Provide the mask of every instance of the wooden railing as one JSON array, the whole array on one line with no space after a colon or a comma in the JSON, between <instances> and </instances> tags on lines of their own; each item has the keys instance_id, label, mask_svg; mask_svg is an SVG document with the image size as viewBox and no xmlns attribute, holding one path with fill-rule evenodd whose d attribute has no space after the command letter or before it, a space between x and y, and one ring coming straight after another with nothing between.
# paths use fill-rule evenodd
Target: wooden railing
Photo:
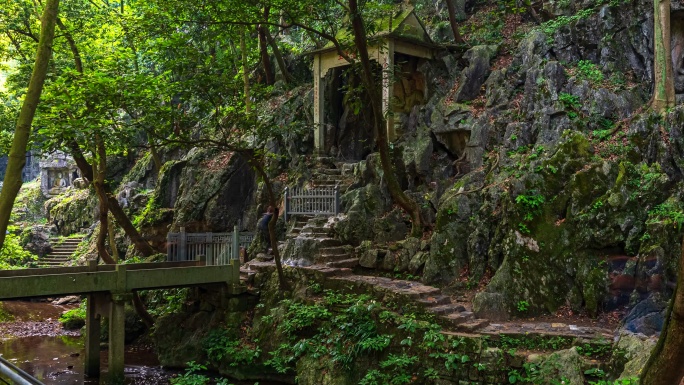
<instances>
[{"instance_id":1,"label":"wooden railing","mask_svg":"<svg viewBox=\"0 0 684 385\"><path fill-rule=\"evenodd\" d=\"M339 213L340 199L338 186L332 187L320 187L309 189L297 187L291 188L285 187L284 198L285 205L284 218L286 222L289 215L336 215Z\"/></svg>"},{"instance_id":2,"label":"wooden railing","mask_svg":"<svg viewBox=\"0 0 684 385\"><path fill-rule=\"evenodd\" d=\"M179 233L167 233L167 261L171 262L180 261L191 261L200 259L200 257L205 257L207 265L229 265L231 260L240 260L240 248L247 248L254 238L254 233L239 233L236 226L233 232L229 233L186 233L184 226Z\"/></svg>"}]
</instances>

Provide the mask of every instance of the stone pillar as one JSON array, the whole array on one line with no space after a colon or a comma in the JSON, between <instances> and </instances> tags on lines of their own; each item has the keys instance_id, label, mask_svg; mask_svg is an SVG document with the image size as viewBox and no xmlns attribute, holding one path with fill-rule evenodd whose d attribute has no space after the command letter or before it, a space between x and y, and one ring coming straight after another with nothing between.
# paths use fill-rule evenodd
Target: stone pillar
<instances>
[{"instance_id":1,"label":"stone pillar","mask_svg":"<svg viewBox=\"0 0 684 385\"><path fill-rule=\"evenodd\" d=\"M123 381L124 373L125 333L125 303L131 299L131 294L112 294L109 318L109 339L108 362L108 369L110 382L115 383L119 383L119 381Z\"/></svg>"},{"instance_id":2,"label":"stone pillar","mask_svg":"<svg viewBox=\"0 0 684 385\"><path fill-rule=\"evenodd\" d=\"M394 121L391 106L394 90L394 40L388 39L384 48L382 64L383 75L382 86L382 100L383 114L386 118L386 122L387 136L389 141L393 141L397 139L394 127Z\"/></svg>"},{"instance_id":3,"label":"stone pillar","mask_svg":"<svg viewBox=\"0 0 684 385\"><path fill-rule=\"evenodd\" d=\"M322 78L326 75L322 71L322 54L314 55L313 73L314 83L313 91L314 89L314 141L315 151L320 155L325 152L325 83Z\"/></svg>"},{"instance_id":4,"label":"stone pillar","mask_svg":"<svg viewBox=\"0 0 684 385\"><path fill-rule=\"evenodd\" d=\"M95 378L100 376L100 323L101 317L98 313L97 307L102 305L98 303L98 295L92 293L87 295L86 318L85 358L84 369L86 376Z\"/></svg>"}]
</instances>

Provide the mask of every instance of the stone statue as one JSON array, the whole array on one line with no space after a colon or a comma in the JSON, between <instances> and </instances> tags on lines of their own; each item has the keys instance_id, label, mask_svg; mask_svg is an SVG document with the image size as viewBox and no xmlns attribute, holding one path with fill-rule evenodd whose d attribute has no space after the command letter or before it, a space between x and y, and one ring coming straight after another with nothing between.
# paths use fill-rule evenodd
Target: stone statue
<instances>
[{"instance_id":1,"label":"stone statue","mask_svg":"<svg viewBox=\"0 0 684 385\"><path fill-rule=\"evenodd\" d=\"M57 172L55 177L49 190L50 195L51 194L57 194L61 193L63 189L67 188L67 183L65 179L63 177L63 173L61 172Z\"/></svg>"},{"instance_id":2,"label":"stone statue","mask_svg":"<svg viewBox=\"0 0 684 385\"><path fill-rule=\"evenodd\" d=\"M66 183L61 172L58 172L56 177L54 180L52 188L62 188L66 187Z\"/></svg>"}]
</instances>

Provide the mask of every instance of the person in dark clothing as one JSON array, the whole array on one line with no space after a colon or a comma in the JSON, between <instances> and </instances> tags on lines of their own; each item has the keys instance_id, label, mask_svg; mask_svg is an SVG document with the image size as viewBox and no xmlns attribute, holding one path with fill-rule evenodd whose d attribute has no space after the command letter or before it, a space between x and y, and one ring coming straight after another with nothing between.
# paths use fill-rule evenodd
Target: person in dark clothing
<instances>
[{"instance_id":1,"label":"person in dark clothing","mask_svg":"<svg viewBox=\"0 0 684 385\"><path fill-rule=\"evenodd\" d=\"M264 253L268 253L270 242L269 231L268 226L270 221L273 216L274 212L274 208L270 205L263 217L258 221L257 228L261 236L262 240L264 244Z\"/></svg>"}]
</instances>

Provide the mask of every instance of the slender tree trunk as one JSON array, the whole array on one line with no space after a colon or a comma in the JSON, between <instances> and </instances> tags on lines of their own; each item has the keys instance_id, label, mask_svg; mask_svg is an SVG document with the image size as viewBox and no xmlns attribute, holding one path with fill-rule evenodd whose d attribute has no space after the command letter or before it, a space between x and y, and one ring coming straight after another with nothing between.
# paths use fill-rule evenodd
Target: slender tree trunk
<instances>
[{"instance_id":1,"label":"slender tree trunk","mask_svg":"<svg viewBox=\"0 0 684 385\"><path fill-rule=\"evenodd\" d=\"M100 257L106 264L114 264L116 263L106 249L105 245L105 241L108 234L108 208L105 188L106 160L106 152L102 138L96 134L96 149L95 158L92 166L94 175L93 186L98 196L99 206L99 218L100 226L96 241L96 246Z\"/></svg>"},{"instance_id":2,"label":"slender tree trunk","mask_svg":"<svg viewBox=\"0 0 684 385\"><path fill-rule=\"evenodd\" d=\"M272 70L270 58L268 52L268 45L266 35L265 27L261 24L258 28L259 48L261 57L262 65L264 70L265 76L265 81L268 86L274 84L274 75Z\"/></svg>"},{"instance_id":3,"label":"slender tree trunk","mask_svg":"<svg viewBox=\"0 0 684 385\"><path fill-rule=\"evenodd\" d=\"M249 114L251 111L250 87L249 82L248 64L246 48L246 32L244 27L241 32L240 45L242 60L243 79L244 85L245 111Z\"/></svg>"},{"instance_id":4,"label":"slender tree trunk","mask_svg":"<svg viewBox=\"0 0 684 385\"><path fill-rule=\"evenodd\" d=\"M112 222L108 220L110 224L108 227L109 241L110 247L112 251L113 260L117 263L121 260L116 243L115 234L115 229L113 225L111 225Z\"/></svg>"},{"instance_id":5,"label":"slender tree trunk","mask_svg":"<svg viewBox=\"0 0 684 385\"><path fill-rule=\"evenodd\" d=\"M286 290L288 289L288 285L285 279L281 260L278 248L278 242L275 228L279 214L280 208L278 204L276 195L275 195L271 181L259 160L255 158L254 154L252 152L242 151L239 153L246 158L248 162L257 172L261 177L265 185L270 206L274 207L274 212L268 224L270 242L273 253L280 285L281 289Z\"/></svg>"},{"instance_id":6,"label":"slender tree trunk","mask_svg":"<svg viewBox=\"0 0 684 385\"><path fill-rule=\"evenodd\" d=\"M450 25L453 33L455 42L458 43L463 43L463 40L458 28L458 24L456 18L456 13L455 6L453 2L455 0L446 0Z\"/></svg>"},{"instance_id":7,"label":"slender tree trunk","mask_svg":"<svg viewBox=\"0 0 684 385\"><path fill-rule=\"evenodd\" d=\"M261 57L266 79L266 85L272 85L275 81L275 77L272 70L271 65L270 58L268 53L267 36L267 30L269 26L262 24L257 27L259 42L259 46ZM265 6L263 12L264 22L268 24L270 10L270 6Z\"/></svg>"},{"instance_id":8,"label":"slender tree trunk","mask_svg":"<svg viewBox=\"0 0 684 385\"><path fill-rule=\"evenodd\" d=\"M121 207L115 197L107 190L105 185L105 190L108 203L108 208L118 224L124 231L139 252L145 257L149 257L157 253L151 246L140 234ZM92 182L94 178L91 166L83 155L78 145L75 141L71 141L67 144L70 149L73 157L83 177Z\"/></svg>"},{"instance_id":9,"label":"slender tree trunk","mask_svg":"<svg viewBox=\"0 0 684 385\"><path fill-rule=\"evenodd\" d=\"M163 166L161 157L160 156L157 149L157 146L153 137L148 132L147 135L148 142L150 146L150 151L155 167L156 171L159 172Z\"/></svg>"},{"instance_id":10,"label":"slender tree trunk","mask_svg":"<svg viewBox=\"0 0 684 385\"><path fill-rule=\"evenodd\" d=\"M684 377L684 334L684 243L683 241L679 265L675 292L668 308L668 313L658 341L652 352L649 360L643 370L640 382L641 385L678 385Z\"/></svg>"},{"instance_id":11,"label":"slender tree trunk","mask_svg":"<svg viewBox=\"0 0 684 385\"><path fill-rule=\"evenodd\" d=\"M18 118L3 183L3 187L0 193L0 251L3 247L5 238L14 202L22 184L22 174L26 159L26 151L30 136L32 123L40 98L47 72L52 50L52 45L59 4L59 0L47 0L41 19L41 32L34 67L28 87Z\"/></svg>"},{"instance_id":12,"label":"slender tree trunk","mask_svg":"<svg viewBox=\"0 0 684 385\"><path fill-rule=\"evenodd\" d=\"M653 110L662 114L668 109L675 105L675 96L673 70L671 51L670 6L670 0L654 0L654 88L651 106Z\"/></svg>"},{"instance_id":13,"label":"slender tree trunk","mask_svg":"<svg viewBox=\"0 0 684 385\"><path fill-rule=\"evenodd\" d=\"M362 81L370 99L374 121L375 136L380 155L381 164L388 189L394 201L411 217L412 223L411 236L422 236L422 220L419 206L409 197L402 190L392 166L392 162L379 94L374 79L372 65L369 57L364 23L358 9L357 0L348 0L350 14L354 36L354 41L359 53L359 58L362 68Z\"/></svg>"},{"instance_id":14,"label":"slender tree trunk","mask_svg":"<svg viewBox=\"0 0 684 385\"><path fill-rule=\"evenodd\" d=\"M290 83L292 81L292 77L287 69L287 67L281 52L275 40L271 35L267 28L265 31L266 37L276 59L278 66L283 77L283 81L286 83Z\"/></svg>"}]
</instances>

